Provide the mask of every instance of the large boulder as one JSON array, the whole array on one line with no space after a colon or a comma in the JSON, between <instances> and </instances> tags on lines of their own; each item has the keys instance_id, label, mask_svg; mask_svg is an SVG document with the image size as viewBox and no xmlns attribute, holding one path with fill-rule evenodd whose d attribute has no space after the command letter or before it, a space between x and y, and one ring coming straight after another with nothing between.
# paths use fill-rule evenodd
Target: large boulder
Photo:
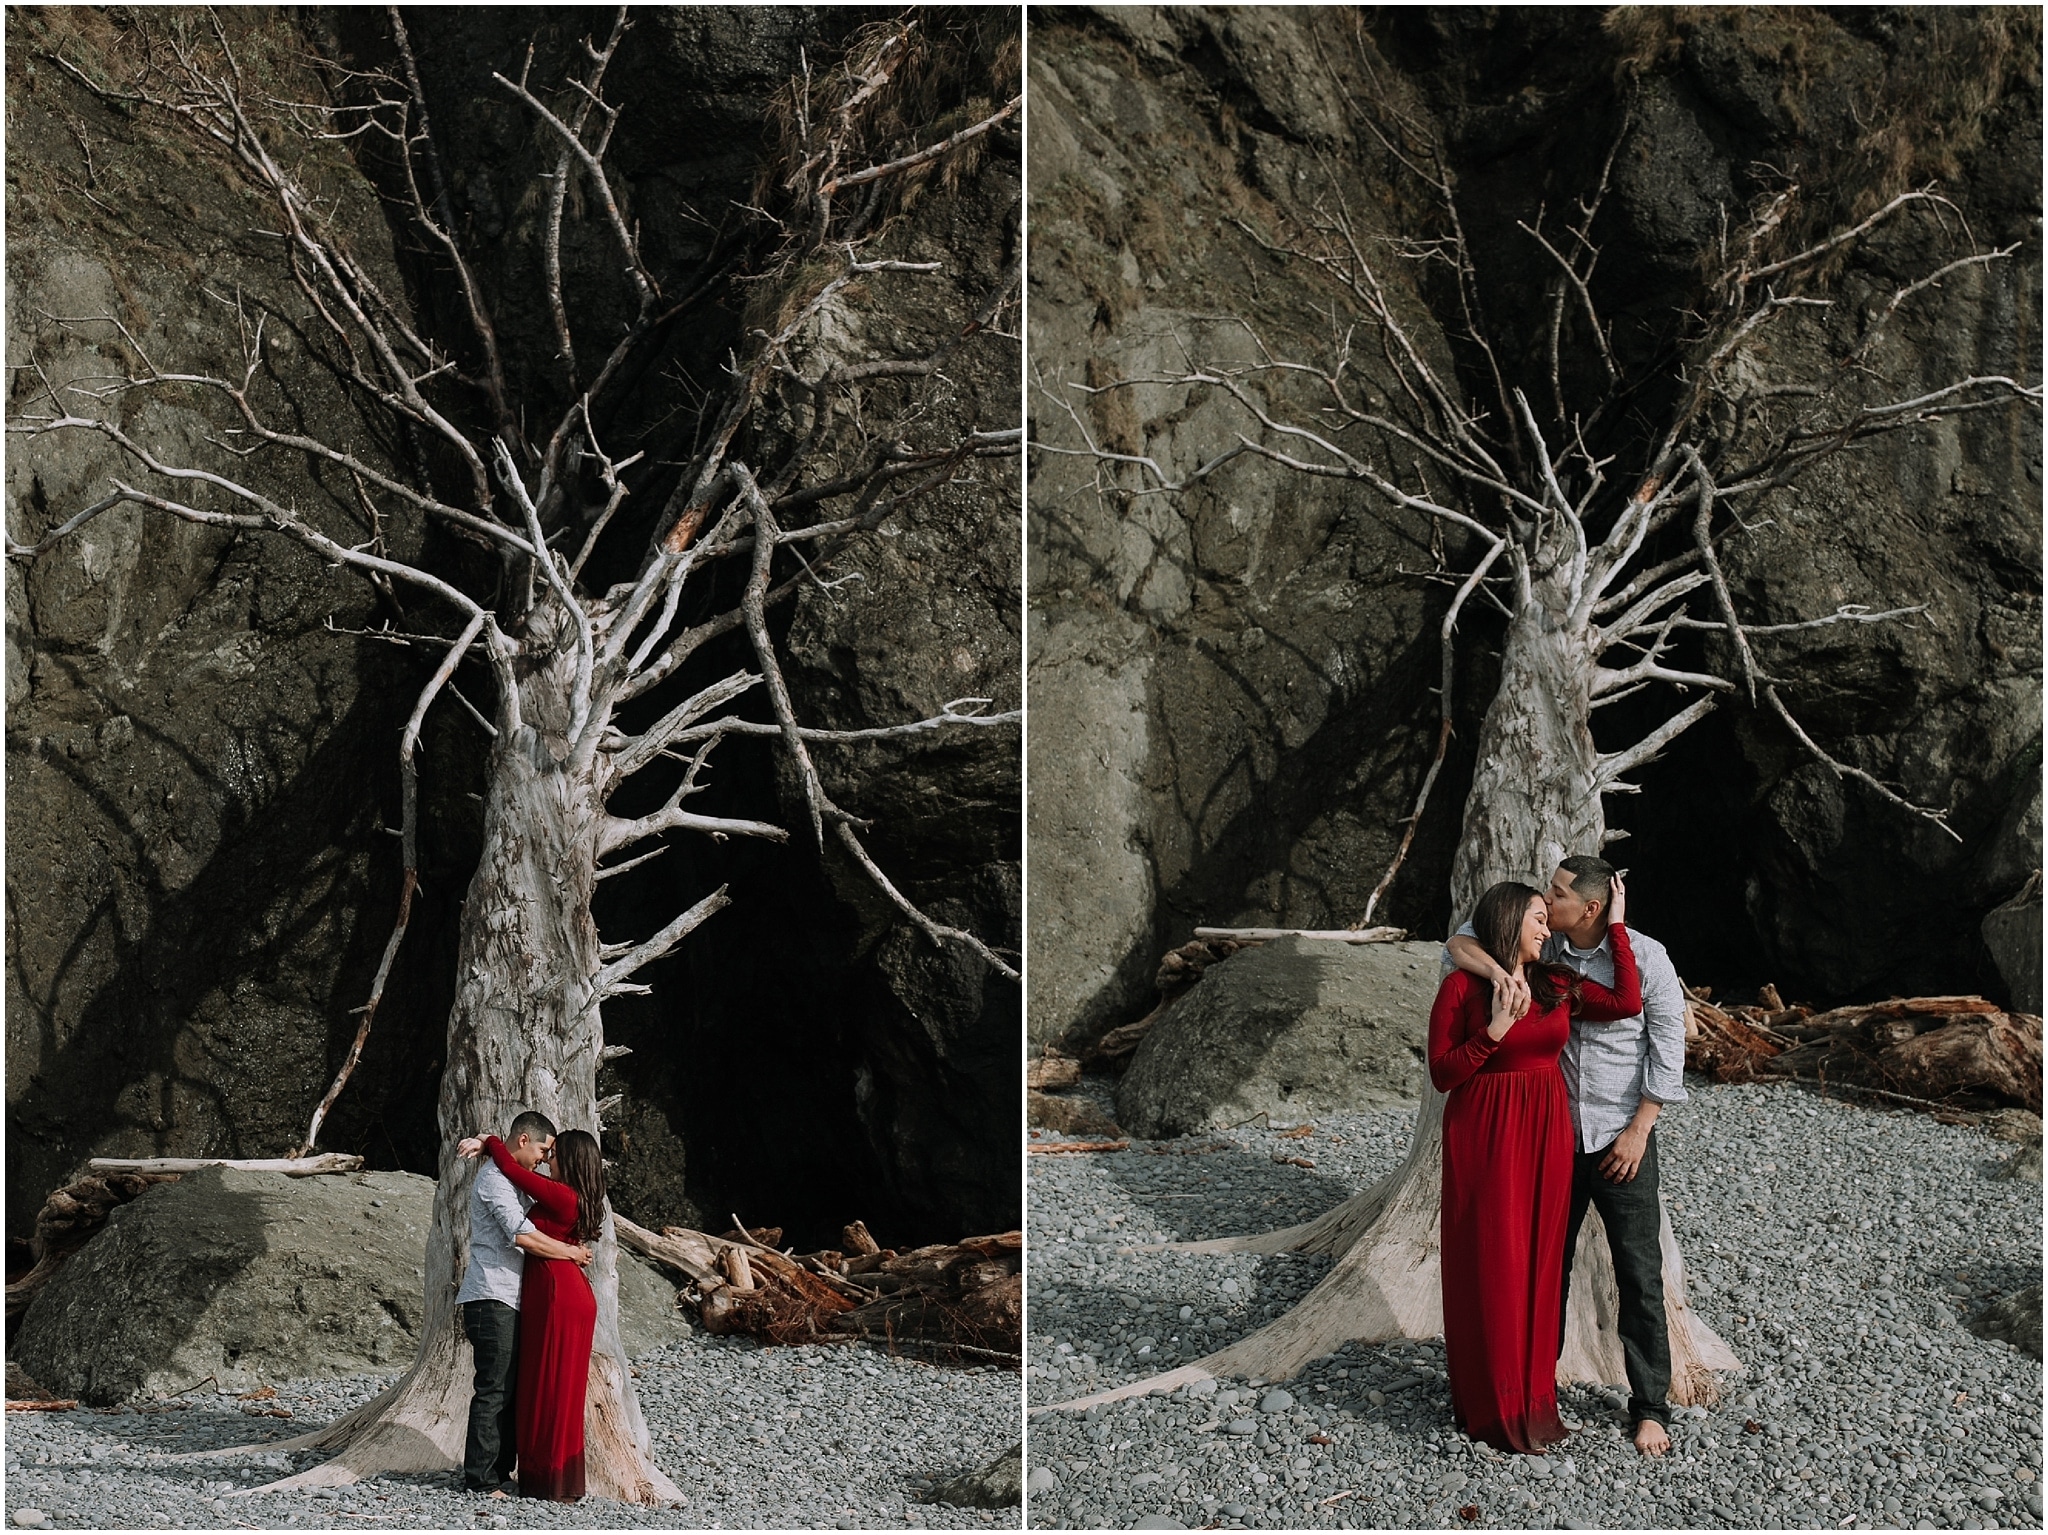
<instances>
[{"instance_id":1,"label":"large boulder","mask_svg":"<svg viewBox=\"0 0 2048 1535\"><path fill-rule=\"evenodd\" d=\"M1141 1042L1118 1092L1119 1121L1135 1135L1154 1138L1224 1127L1263 1112L1288 1119L1415 1102L1426 1087L1426 1021L1441 978L1437 943L1352 945L1291 937L1247 950L1207 969L1201 982L1179 1000Z\"/></svg>"},{"instance_id":2,"label":"large boulder","mask_svg":"<svg viewBox=\"0 0 2048 1535\"><path fill-rule=\"evenodd\" d=\"M2043 926L2043 904L2038 878L2010 900L1993 909L1985 918L1981 929L1984 941L2009 991L2011 1005L2015 1010L2040 1016L2043 1005L2042 938Z\"/></svg>"},{"instance_id":3,"label":"large boulder","mask_svg":"<svg viewBox=\"0 0 2048 1535\"><path fill-rule=\"evenodd\" d=\"M416 1175L388 1172L297 1178L213 1167L154 1188L111 1213L108 1222L35 1298L14 1341L13 1361L48 1389L98 1405L184 1388L212 1376L224 1389L249 1389L280 1379L394 1372L411 1363L423 1321L423 1262L432 1215L434 1182ZM630 1354L655 1346L686 1331L673 1308L673 1288L635 1261L621 1257L621 1328Z\"/></svg>"}]
</instances>

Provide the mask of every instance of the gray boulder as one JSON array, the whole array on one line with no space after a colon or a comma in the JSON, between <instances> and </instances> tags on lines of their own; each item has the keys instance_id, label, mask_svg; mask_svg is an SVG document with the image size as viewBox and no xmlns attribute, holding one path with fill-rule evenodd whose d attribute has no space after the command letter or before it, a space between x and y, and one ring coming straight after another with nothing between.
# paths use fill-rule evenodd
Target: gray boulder
<instances>
[{"instance_id":1,"label":"gray boulder","mask_svg":"<svg viewBox=\"0 0 2048 1535\"><path fill-rule=\"evenodd\" d=\"M617 1255L617 1275L619 1291L619 1323L621 1339L629 1359L690 1334L690 1326L677 1305L677 1289L657 1268L620 1246Z\"/></svg>"},{"instance_id":2,"label":"gray boulder","mask_svg":"<svg viewBox=\"0 0 2048 1535\"><path fill-rule=\"evenodd\" d=\"M214 1167L156 1187L118 1209L27 1309L12 1352L13 1361L48 1389L98 1405L182 1389L211 1376L222 1388L247 1389L282 1379L399 1371L413 1359L423 1317L423 1269L434 1198L433 1180L396 1171L307 1178ZM686 1332L673 1307L674 1289L635 1261L621 1260L621 1330L630 1354Z\"/></svg>"},{"instance_id":3,"label":"gray boulder","mask_svg":"<svg viewBox=\"0 0 2048 1535\"><path fill-rule=\"evenodd\" d=\"M2009 990L2011 1006L2017 1011L2040 1016L2043 1004L2042 941L2043 904L2038 878L2015 897L1990 911L1982 923L1982 936Z\"/></svg>"},{"instance_id":4,"label":"gray boulder","mask_svg":"<svg viewBox=\"0 0 2048 1535\"><path fill-rule=\"evenodd\" d=\"M1286 1119L1417 1102L1426 1082L1425 1049L1428 1013L1439 985L1439 944L1417 943L1356 945L1291 937L1244 951L1207 969L1202 978L1143 1039L1118 1090L1119 1121L1136 1136L1156 1138L1227 1126L1263 1112Z\"/></svg>"},{"instance_id":5,"label":"gray boulder","mask_svg":"<svg viewBox=\"0 0 2048 1535\"><path fill-rule=\"evenodd\" d=\"M2042 1286L2038 1283L1994 1301L1970 1324L1970 1330L1980 1337L2002 1341L2038 1360L2042 1359Z\"/></svg>"},{"instance_id":6,"label":"gray boulder","mask_svg":"<svg viewBox=\"0 0 2048 1535\"><path fill-rule=\"evenodd\" d=\"M929 1501L953 1506L995 1509L1014 1507L1021 1505L1023 1492L1022 1447L1021 1443L982 1468L965 1474L939 1486L930 1496Z\"/></svg>"}]
</instances>

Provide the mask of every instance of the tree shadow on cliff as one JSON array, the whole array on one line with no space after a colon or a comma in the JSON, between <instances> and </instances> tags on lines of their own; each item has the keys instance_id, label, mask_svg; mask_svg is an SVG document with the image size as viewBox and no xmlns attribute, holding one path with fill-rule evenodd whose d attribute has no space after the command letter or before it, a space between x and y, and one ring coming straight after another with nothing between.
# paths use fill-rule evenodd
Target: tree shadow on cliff
<instances>
[{"instance_id":1,"label":"tree shadow on cliff","mask_svg":"<svg viewBox=\"0 0 2048 1535\"><path fill-rule=\"evenodd\" d=\"M238 724L244 740L293 739L295 768L257 789L178 738L175 726L134 718L134 753L156 745L220 808L215 850L188 880L167 873L156 846L164 830L139 818L119 796L120 778L51 750L40 753L120 842L101 857L128 870L145 909L131 930L112 886L46 981L30 976L19 948L10 958L19 997L33 1009L40 1064L10 1108L9 1228L25 1228L46 1194L74 1169L90 1147L116 1145L127 1154L280 1155L304 1125L354 1027L349 1011L364 995L382 943L397 881L381 879L394 861L375 830L389 774L368 744L393 738L398 724L392 690L374 685L383 665L370 661L370 683L340 715L309 724L275 708ZM317 1043L238 1034L234 1020L252 1018L246 1006L209 1030L197 1015L209 997L235 998L253 990L264 999L254 1017L278 1010L296 1028L310 1011L327 1021ZM60 993L97 935L113 949L112 966L69 1024L60 1028ZM416 933L393 993L419 995L431 942ZM62 877L62 868L22 869L17 852L8 869L10 906L32 898L36 881ZM65 657L44 651L44 661L71 672L72 685L113 714L117 705ZM407 1037L416 1009L401 1003L383 1016L382 1043ZM254 1090L271 1097L271 1114L230 1109L229 1096ZM295 1057L302 1063L300 1081L284 1077ZM9 751L27 752L30 744L9 736ZM280 1143L252 1144L251 1131Z\"/></svg>"}]
</instances>

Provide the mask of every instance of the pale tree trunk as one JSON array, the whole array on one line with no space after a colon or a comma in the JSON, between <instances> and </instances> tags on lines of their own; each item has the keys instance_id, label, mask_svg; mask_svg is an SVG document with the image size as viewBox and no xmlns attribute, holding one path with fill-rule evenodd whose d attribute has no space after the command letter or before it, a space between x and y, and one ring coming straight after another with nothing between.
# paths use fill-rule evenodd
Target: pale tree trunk
<instances>
[{"instance_id":1,"label":"pale tree trunk","mask_svg":"<svg viewBox=\"0 0 2048 1535\"><path fill-rule=\"evenodd\" d=\"M272 1447L335 1448L334 1457L272 1487L345 1484L377 1473L448 1470L461 1462L474 1366L453 1300L468 1262L468 1198L479 1164L456 1154L462 1137L503 1132L519 1111L538 1110L565 1129L599 1131L595 1079L603 1041L597 985L601 947L590 909L603 813L603 764L577 764L566 747L573 643L521 681L517 726L501 708L490 758L482 854L462 910L455 1003L450 1013L438 1113L442 1153L425 1269L424 1325L416 1362L391 1388L323 1430ZM617 1241L609 1211L588 1273L599 1303L585 1415L587 1491L616 1501L657 1505L677 1501L682 1494L656 1466L618 1330ZM526 649L544 656L554 647L537 616Z\"/></svg>"},{"instance_id":2,"label":"pale tree trunk","mask_svg":"<svg viewBox=\"0 0 2048 1535\"><path fill-rule=\"evenodd\" d=\"M1595 653L1587 625L1572 620L1561 573L1526 585L1503 642L1500 686L1488 708L1477 744L1478 763L1453 864L1453 923L1460 922L1491 883L1516 878L1542 889L1562 857L1600 849L1606 832L1600 799L1601 765L1589 724ZM1285 1379L1349 1342L1437 1338L1444 1332L1439 1268L1444 1096L1426 1084L1408 1154L1397 1170L1314 1221L1264 1234L1173 1245L1193 1253L1325 1253L1337 1261L1311 1292L1280 1318L1212 1355L1169 1372L1058 1405L1072 1410L1213 1378ZM1616 1323L1620 1297L1599 1213L1589 1210L1576 1251L1558 1380L1626 1386L1624 1359ZM1683 1261L1666 1212L1661 1227L1665 1305L1672 1359L1671 1401L1710 1404L1721 1395L1715 1372L1741 1372L1739 1359L1687 1304Z\"/></svg>"},{"instance_id":3,"label":"pale tree trunk","mask_svg":"<svg viewBox=\"0 0 2048 1535\"><path fill-rule=\"evenodd\" d=\"M1597 778L1598 760L1590 728L1590 689L1595 663L1591 634L1569 616L1567 596L1543 582L1516 609L1502 644L1500 681L1479 733L1476 764L1451 873L1453 925L1471 912L1486 887L1513 878L1543 888L1559 861L1570 854L1600 851L1605 829Z\"/></svg>"}]
</instances>

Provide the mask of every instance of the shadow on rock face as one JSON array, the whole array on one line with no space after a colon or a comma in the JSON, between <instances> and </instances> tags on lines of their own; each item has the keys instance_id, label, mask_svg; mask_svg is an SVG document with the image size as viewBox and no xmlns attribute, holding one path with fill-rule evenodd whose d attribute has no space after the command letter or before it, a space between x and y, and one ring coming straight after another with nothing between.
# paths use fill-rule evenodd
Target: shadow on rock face
<instances>
[{"instance_id":1,"label":"shadow on rock face","mask_svg":"<svg viewBox=\"0 0 2048 1535\"><path fill-rule=\"evenodd\" d=\"M1416 1102L1427 1085L1424 1055L1428 1013L1439 984L1439 945L1432 943L1349 945L1290 937L1242 952L1207 968L1202 979L1146 1034L1119 1089L1118 1120L1136 1136L1157 1138L1226 1127L1260 1114L1286 1120Z\"/></svg>"}]
</instances>

